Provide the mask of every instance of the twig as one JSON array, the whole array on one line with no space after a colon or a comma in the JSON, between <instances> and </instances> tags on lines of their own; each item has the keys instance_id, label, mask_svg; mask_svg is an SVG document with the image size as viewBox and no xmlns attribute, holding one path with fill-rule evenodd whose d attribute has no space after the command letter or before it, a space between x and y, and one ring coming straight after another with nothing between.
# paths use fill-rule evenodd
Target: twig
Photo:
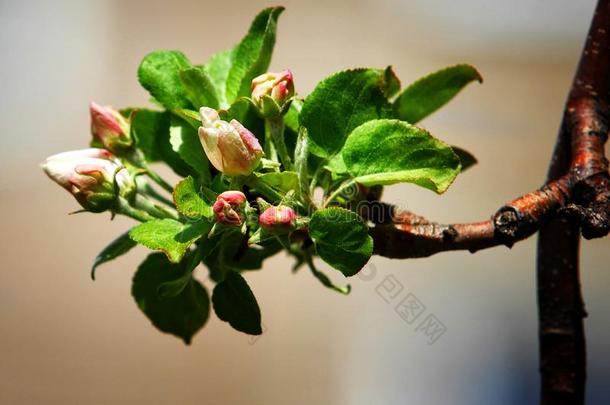
<instances>
[{"instance_id":1,"label":"twig","mask_svg":"<svg viewBox=\"0 0 610 405\"><path fill-rule=\"evenodd\" d=\"M500 208L490 220L473 223L445 225L430 221L423 217L407 211L400 211L390 204L375 202L360 206L360 212L377 225L371 228L370 232L374 240L375 253L389 258L407 258L426 257L439 252L455 250L468 250L472 252L482 249L500 245L512 246L515 242L529 237L552 215L565 205L571 195L573 182L571 176L565 176L533 192L522 196Z\"/></svg>"}]
</instances>

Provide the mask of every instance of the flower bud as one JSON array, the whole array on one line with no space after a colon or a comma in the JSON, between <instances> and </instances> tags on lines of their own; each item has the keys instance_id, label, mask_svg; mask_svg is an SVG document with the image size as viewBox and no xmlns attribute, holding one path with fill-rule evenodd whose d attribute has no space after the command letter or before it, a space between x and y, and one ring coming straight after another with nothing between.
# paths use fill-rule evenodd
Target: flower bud
<instances>
[{"instance_id":1,"label":"flower bud","mask_svg":"<svg viewBox=\"0 0 610 405\"><path fill-rule=\"evenodd\" d=\"M227 225L232 225L237 226L242 225L244 218L244 208L247 200L245 195L239 191L225 191L218 196L216 201L213 206L213 211L217 222Z\"/></svg>"},{"instance_id":2,"label":"flower bud","mask_svg":"<svg viewBox=\"0 0 610 405\"><path fill-rule=\"evenodd\" d=\"M101 212L110 208L119 195L126 198L131 198L136 190L135 181L125 167L107 150L94 148L61 153L48 157L41 166L44 171L51 179L71 193L86 210L94 212Z\"/></svg>"},{"instance_id":3,"label":"flower bud","mask_svg":"<svg viewBox=\"0 0 610 405\"><path fill-rule=\"evenodd\" d=\"M286 233L293 229L297 218L295 211L290 207L279 205L281 206L273 206L266 209L259 217L259 225L265 230L272 233Z\"/></svg>"},{"instance_id":4,"label":"flower bud","mask_svg":"<svg viewBox=\"0 0 610 405\"><path fill-rule=\"evenodd\" d=\"M208 158L214 167L221 172L227 175L249 175L258 165L263 154L263 151L256 137L238 121L233 119L229 122L220 119L217 111L207 107L201 107L200 112L202 123L202 127L200 127L198 133L204 150Z\"/></svg>"},{"instance_id":5,"label":"flower bud","mask_svg":"<svg viewBox=\"0 0 610 405\"><path fill-rule=\"evenodd\" d=\"M132 144L132 140L130 134L130 125L127 119L121 115L118 111L109 106L101 106L92 101L90 104L91 126L91 132L95 141L100 143L107 149L115 153L119 153L129 148Z\"/></svg>"},{"instance_id":6,"label":"flower bud","mask_svg":"<svg viewBox=\"0 0 610 405\"><path fill-rule=\"evenodd\" d=\"M278 73L268 72L253 79L251 85L252 91L251 98L253 102L265 116L272 115L276 115L280 114L289 99L294 96L294 87L293 76L290 70L284 70ZM272 103L267 103L268 99Z\"/></svg>"}]
</instances>

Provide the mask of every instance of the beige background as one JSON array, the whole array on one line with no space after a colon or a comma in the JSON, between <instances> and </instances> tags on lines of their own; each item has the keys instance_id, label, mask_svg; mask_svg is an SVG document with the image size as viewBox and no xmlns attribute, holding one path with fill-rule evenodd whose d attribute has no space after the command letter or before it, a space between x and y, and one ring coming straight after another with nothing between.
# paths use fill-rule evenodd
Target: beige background
<instances>
[{"instance_id":1,"label":"beige background","mask_svg":"<svg viewBox=\"0 0 610 405\"><path fill-rule=\"evenodd\" d=\"M69 196L45 178L36 165L49 154L85 146L88 141L88 100L120 106L146 105L147 96L134 78L139 60L152 49L180 48L196 63L238 41L252 17L266 3L250 1L15 1L0 1L1 80L0 107L0 158L1 265L0 278L0 403L7 404L374 404L531 404L537 396L537 349L534 268L535 240L477 253L447 253L423 260L395 261L374 257L367 271L370 279L352 278L353 294L347 298L326 290L306 272L290 275L290 263L282 255L268 262L264 270L246 275L261 305L266 332L255 343L213 317L189 347L155 330L130 298L130 281L135 267L146 253L142 248L100 269L97 282L89 280L89 265L97 252L132 223L119 217L111 223L107 215L65 215L78 207ZM492 214L502 203L542 184L564 101L594 5L592 1L519 0L417 1L283 1L288 8L281 20L273 69L292 68L300 94L307 94L319 80L334 71L348 67L393 65L405 84L430 71L461 61L477 65L485 79L484 85L474 85L423 124L441 139L466 148L479 156L480 164L460 177L442 198L409 185L390 187L385 198L442 221L480 220ZM598 404L609 396L610 359L608 239L583 243L583 287L590 317L586 320L590 368L589 403ZM414 295L447 327L447 332L432 346L414 325L405 324L375 290L386 276L392 276Z\"/></svg>"}]
</instances>

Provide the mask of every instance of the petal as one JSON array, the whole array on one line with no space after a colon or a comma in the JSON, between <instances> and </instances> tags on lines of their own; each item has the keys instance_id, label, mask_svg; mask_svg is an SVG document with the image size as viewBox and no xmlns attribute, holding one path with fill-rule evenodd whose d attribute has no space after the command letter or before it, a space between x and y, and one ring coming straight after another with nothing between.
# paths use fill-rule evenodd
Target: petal
<instances>
[{"instance_id":1,"label":"petal","mask_svg":"<svg viewBox=\"0 0 610 405\"><path fill-rule=\"evenodd\" d=\"M222 193L217 196L217 201L223 200L230 204L235 206L240 205L246 202L246 196L242 192L234 190L230 190Z\"/></svg>"},{"instance_id":2,"label":"petal","mask_svg":"<svg viewBox=\"0 0 610 405\"><path fill-rule=\"evenodd\" d=\"M219 116L217 111L214 109L207 107L201 107L199 113L200 111L201 120L204 127L208 127L212 126L215 122L219 120Z\"/></svg>"},{"instance_id":3,"label":"petal","mask_svg":"<svg viewBox=\"0 0 610 405\"><path fill-rule=\"evenodd\" d=\"M258 152L262 152L262 148L259 143L257 138L246 128L237 120L233 119L230 123L240 136L241 140L250 153L254 153Z\"/></svg>"},{"instance_id":4,"label":"petal","mask_svg":"<svg viewBox=\"0 0 610 405\"><path fill-rule=\"evenodd\" d=\"M115 159L113 154L105 149L95 148L88 148L86 149L78 150L59 153L51 156L47 158L47 161L54 160L69 160L83 158L92 158L111 159Z\"/></svg>"},{"instance_id":5,"label":"petal","mask_svg":"<svg viewBox=\"0 0 610 405\"><path fill-rule=\"evenodd\" d=\"M96 136L102 131L108 130L117 134L121 134L123 130L116 117L115 112L111 107L105 107L97 104L91 101L90 105L91 123L93 135ZM116 112L119 116L118 112Z\"/></svg>"},{"instance_id":6,"label":"petal","mask_svg":"<svg viewBox=\"0 0 610 405\"><path fill-rule=\"evenodd\" d=\"M217 170L223 172L224 167L220 149L219 150L218 141L219 136L218 134L218 130L214 128L208 128L200 127L198 131L199 137L203 148L206 155L208 159Z\"/></svg>"}]
</instances>

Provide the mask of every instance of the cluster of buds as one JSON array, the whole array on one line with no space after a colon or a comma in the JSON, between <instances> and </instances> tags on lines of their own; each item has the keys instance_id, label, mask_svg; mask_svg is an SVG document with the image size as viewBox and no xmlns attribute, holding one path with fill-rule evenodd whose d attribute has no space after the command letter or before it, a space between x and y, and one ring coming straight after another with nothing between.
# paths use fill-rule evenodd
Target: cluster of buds
<instances>
[{"instance_id":1,"label":"cluster of buds","mask_svg":"<svg viewBox=\"0 0 610 405\"><path fill-rule=\"evenodd\" d=\"M257 77L252 80L251 87L252 91L251 96L252 103L256 106L262 116L267 117L279 116L285 113L290 105L290 102L295 93L294 86L293 76L290 70L284 70L278 73L268 72Z\"/></svg>"},{"instance_id":2,"label":"cluster of buds","mask_svg":"<svg viewBox=\"0 0 610 405\"><path fill-rule=\"evenodd\" d=\"M227 175L249 175L258 165L263 154L263 151L256 137L238 121L233 119L229 122L220 119L217 110L203 106L200 110L202 125L198 132L203 148L209 160L216 169Z\"/></svg>"},{"instance_id":3,"label":"cluster of buds","mask_svg":"<svg viewBox=\"0 0 610 405\"><path fill-rule=\"evenodd\" d=\"M112 153L104 149L90 148L88 149L66 152L50 156L42 165L44 172L54 181L72 194L85 210L95 212L102 212L112 207L118 196L131 199L136 192L136 184L130 173Z\"/></svg>"},{"instance_id":4,"label":"cluster of buds","mask_svg":"<svg viewBox=\"0 0 610 405\"><path fill-rule=\"evenodd\" d=\"M213 210L215 217L217 223L228 226L240 226L244 224L248 205L246 196L240 191L231 190L219 194L213 206ZM263 210L258 219L258 222L262 230L272 234L285 234L295 229L297 218L296 212L291 208L285 205L271 206L267 204L267 208Z\"/></svg>"},{"instance_id":5,"label":"cluster of buds","mask_svg":"<svg viewBox=\"0 0 610 405\"><path fill-rule=\"evenodd\" d=\"M102 146L112 152L119 155L131 147L133 142L130 133L130 122L116 110L109 106L101 106L92 101L90 104L91 126L91 131L93 138L92 146Z\"/></svg>"}]
</instances>

